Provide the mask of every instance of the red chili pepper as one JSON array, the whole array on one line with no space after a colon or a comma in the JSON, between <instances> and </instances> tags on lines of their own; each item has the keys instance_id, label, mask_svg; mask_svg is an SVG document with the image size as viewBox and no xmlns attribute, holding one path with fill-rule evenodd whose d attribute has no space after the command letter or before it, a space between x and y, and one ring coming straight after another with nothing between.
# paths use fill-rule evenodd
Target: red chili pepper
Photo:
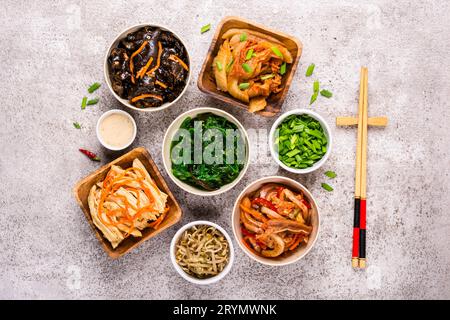
<instances>
[{"instance_id":1,"label":"red chili pepper","mask_svg":"<svg viewBox=\"0 0 450 320\"><path fill-rule=\"evenodd\" d=\"M309 202L304 199L302 199L301 202L309 209L311 209L311 206Z\"/></svg>"},{"instance_id":2,"label":"red chili pepper","mask_svg":"<svg viewBox=\"0 0 450 320\"><path fill-rule=\"evenodd\" d=\"M281 196L281 192L286 188L282 187L278 187L276 188L277 192L277 197L280 198Z\"/></svg>"},{"instance_id":3,"label":"red chili pepper","mask_svg":"<svg viewBox=\"0 0 450 320\"><path fill-rule=\"evenodd\" d=\"M269 201L263 198L256 198L252 200L252 205L254 205L263 206L268 208L276 212L278 212L278 209Z\"/></svg>"},{"instance_id":4,"label":"red chili pepper","mask_svg":"<svg viewBox=\"0 0 450 320\"><path fill-rule=\"evenodd\" d=\"M254 234L249 232L246 228L242 227L241 229L244 236L255 237L255 236Z\"/></svg>"},{"instance_id":5,"label":"red chili pepper","mask_svg":"<svg viewBox=\"0 0 450 320\"><path fill-rule=\"evenodd\" d=\"M79 149L80 152L84 154L90 159L94 161L100 161L101 159L94 153L85 149Z\"/></svg>"},{"instance_id":6,"label":"red chili pepper","mask_svg":"<svg viewBox=\"0 0 450 320\"><path fill-rule=\"evenodd\" d=\"M262 242L258 240L256 240L256 242L263 250L267 249L267 245Z\"/></svg>"},{"instance_id":7,"label":"red chili pepper","mask_svg":"<svg viewBox=\"0 0 450 320\"><path fill-rule=\"evenodd\" d=\"M245 237L254 238L256 242L263 250L266 249L267 249L267 245L260 241L255 239L255 238L257 236L253 233L249 232L246 228L243 227L241 228L243 236ZM251 246L250 249L252 249ZM245 244L245 241L244 242Z\"/></svg>"}]
</instances>

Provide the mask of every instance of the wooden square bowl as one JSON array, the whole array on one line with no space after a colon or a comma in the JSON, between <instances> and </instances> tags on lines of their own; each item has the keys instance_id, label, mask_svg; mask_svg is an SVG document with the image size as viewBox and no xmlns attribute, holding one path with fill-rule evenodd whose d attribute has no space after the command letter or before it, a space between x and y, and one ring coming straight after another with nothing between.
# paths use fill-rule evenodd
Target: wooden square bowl
<instances>
[{"instance_id":1,"label":"wooden square bowl","mask_svg":"<svg viewBox=\"0 0 450 320\"><path fill-rule=\"evenodd\" d=\"M293 63L287 65L287 69L282 81L283 90L276 94L271 94L267 100L267 107L263 110L256 113L269 117L276 115L280 110L288 91L298 64L302 51L302 43L294 37L268 28L241 18L231 16L223 19L217 28L201 70L199 75L197 84L199 89L203 92L226 103L248 109L248 105L234 98L228 93L218 90L212 73L212 66L213 60L217 53L222 42L221 36L230 29L234 28L249 29L265 34L278 40L289 50L293 57Z\"/></svg>"},{"instance_id":2,"label":"wooden square bowl","mask_svg":"<svg viewBox=\"0 0 450 320\"><path fill-rule=\"evenodd\" d=\"M83 179L76 184L73 190L75 198L83 211L86 218L95 233L96 236L109 256L114 259L120 257L146 240L151 238L175 224L181 219L182 211L178 203L168 187L148 152L145 148L140 147L134 149L100 168ZM142 230L142 237L136 238L132 236L124 239L114 250L109 241L104 237L102 233L94 224L90 212L88 201L88 197L91 187L96 183L103 180L110 169L112 165L118 165L125 169L131 167L132 163L136 157L141 161L160 190L164 192L168 195L167 202L170 207L167 217L163 221L158 229L146 228Z\"/></svg>"}]
</instances>

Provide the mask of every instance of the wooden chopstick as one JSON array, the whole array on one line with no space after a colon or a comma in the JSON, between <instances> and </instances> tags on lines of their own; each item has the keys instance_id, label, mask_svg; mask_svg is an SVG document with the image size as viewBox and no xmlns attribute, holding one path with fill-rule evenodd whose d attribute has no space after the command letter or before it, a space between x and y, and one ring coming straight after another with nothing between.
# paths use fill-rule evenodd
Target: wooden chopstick
<instances>
[{"instance_id":1,"label":"wooden chopstick","mask_svg":"<svg viewBox=\"0 0 450 320\"><path fill-rule=\"evenodd\" d=\"M365 75L364 84L363 106L362 129L361 152L361 166L360 173L361 171L360 190L360 219L359 242L359 268L365 268L366 264L366 203L367 169L367 139L368 117L368 72L367 68L364 68Z\"/></svg>"},{"instance_id":2,"label":"wooden chopstick","mask_svg":"<svg viewBox=\"0 0 450 320\"><path fill-rule=\"evenodd\" d=\"M360 73L360 90L359 94L358 117L357 149L356 154L355 189L354 219L353 232L352 261L352 266L356 269L359 265L360 237L360 211L361 189L361 166L363 131L363 119L364 97L366 72L366 68L362 67Z\"/></svg>"},{"instance_id":3,"label":"wooden chopstick","mask_svg":"<svg viewBox=\"0 0 450 320\"><path fill-rule=\"evenodd\" d=\"M388 122L388 118L384 116L380 117L376 117L368 118L367 125L370 126L379 127L383 127L387 126ZM357 125L358 123L358 118L350 117L337 117L336 120L336 126L350 126Z\"/></svg>"}]
</instances>

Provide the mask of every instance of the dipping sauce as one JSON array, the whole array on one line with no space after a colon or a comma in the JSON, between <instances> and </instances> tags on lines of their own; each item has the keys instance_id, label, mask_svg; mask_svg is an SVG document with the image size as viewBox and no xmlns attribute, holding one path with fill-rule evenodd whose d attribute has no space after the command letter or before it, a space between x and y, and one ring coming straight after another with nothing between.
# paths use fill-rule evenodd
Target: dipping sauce
<instances>
[{"instance_id":1,"label":"dipping sauce","mask_svg":"<svg viewBox=\"0 0 450 320\"><path fill-rule=\"evenodd\" d=\"M134 126L130 118L123 114L119 113L111 113L102 120L99 127L99 131L101 138L104 142L104 143L113 147L118 148L124 147L129 144L132 140L134 135Z\"/></svg>"}]
</instances>

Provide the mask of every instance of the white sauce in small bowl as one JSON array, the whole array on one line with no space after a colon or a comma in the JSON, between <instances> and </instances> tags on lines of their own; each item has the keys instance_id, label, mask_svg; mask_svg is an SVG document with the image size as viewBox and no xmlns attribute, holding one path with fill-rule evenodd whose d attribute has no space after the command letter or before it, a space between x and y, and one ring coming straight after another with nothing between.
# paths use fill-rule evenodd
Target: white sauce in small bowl
<instances>
[{"instance_id":1,"label":"white sauce in small bowl","mask_svg":"<svg viewBox=\"0 0 450 320\"><path fill-rule=\"evenodd\" d=\"M110 110L101 116L97 124L97 136L102 145L111 150L121 150L129 146L134 141L136 134L136 125L133 118L127 113L121 110Z\"/></svg>"}]
</instances>

